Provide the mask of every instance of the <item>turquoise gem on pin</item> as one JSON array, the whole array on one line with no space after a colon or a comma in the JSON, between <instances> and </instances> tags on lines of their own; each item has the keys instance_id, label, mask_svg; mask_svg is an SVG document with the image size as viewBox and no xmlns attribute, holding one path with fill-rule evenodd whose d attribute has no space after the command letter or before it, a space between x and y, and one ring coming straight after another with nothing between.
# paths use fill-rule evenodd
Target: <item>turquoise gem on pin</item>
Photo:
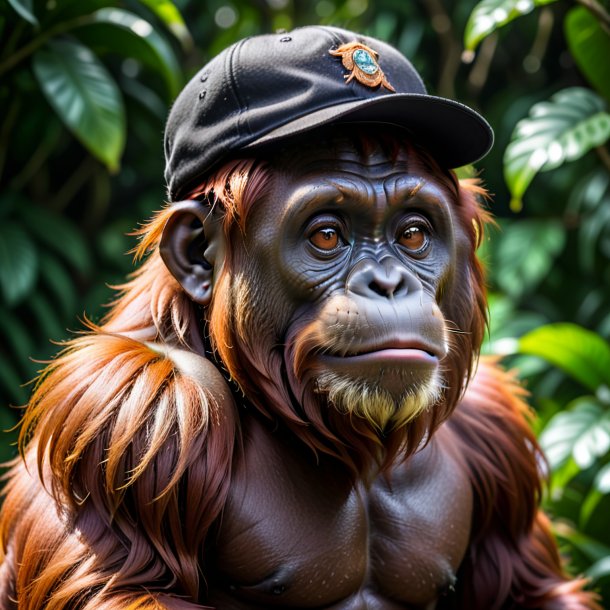
<instances>
[{"instance_id":1,"label":"turquoise gem on pin","mask_svg":"<svg viewBox=\"0 0 610 610\"><path fill-rule=\"evenodd\" d=\"M369 52L363 49L357 49L352 55L354 63L364 72L371 75L376 73L378 71L379 67Z\"/></svg>"}]
</instances>

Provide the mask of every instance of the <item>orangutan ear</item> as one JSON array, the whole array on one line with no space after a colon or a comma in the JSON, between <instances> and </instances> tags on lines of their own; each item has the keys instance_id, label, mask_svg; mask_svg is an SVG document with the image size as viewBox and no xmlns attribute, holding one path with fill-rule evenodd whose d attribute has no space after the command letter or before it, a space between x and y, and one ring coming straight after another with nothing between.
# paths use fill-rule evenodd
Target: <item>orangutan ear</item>
<instances>
[{"instance_id":1,"label":"orangutan ear","mask_svg":"<svg viewBox=\"0 0 610 610\"><path fill-rule=\"evenodd\" d=\"M219 213L213 208L201 202L189 200L174 204L172 213L164 228L160 243L160 255L166 266L192 300L205 306L209 305L212 297L215 270L219 270L223 263L225 242Z\"/></svg>"}]
</instances>

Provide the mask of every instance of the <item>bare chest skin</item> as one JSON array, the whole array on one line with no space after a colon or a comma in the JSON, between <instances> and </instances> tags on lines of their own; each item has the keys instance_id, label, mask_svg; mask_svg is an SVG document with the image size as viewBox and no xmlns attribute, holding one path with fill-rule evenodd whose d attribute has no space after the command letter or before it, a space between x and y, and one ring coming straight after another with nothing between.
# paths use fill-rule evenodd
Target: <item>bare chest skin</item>
<instances>
[{"instance_id":1,"label":"bare chest skin","mask_svg":"<svg viewBox=\"0 0 610 610\"><path fill-rule=\"evenodd\" d=\"M470 485L458 460L446 448L451 446L450 430L441 428L427 447L391 473L390 478L377 478L370 487L352 484L340 468L323 461L317 465L292 444L277 439L254 422L246 430L243 460L234 475L231 494L213 548L207 555L210 566L208 603L220 610L246 610L264 608L320 608L336 610L431 610L438 607L438 600L451 595L457 571L468 545L472 504Z\"/></svg>"}]
</instances>

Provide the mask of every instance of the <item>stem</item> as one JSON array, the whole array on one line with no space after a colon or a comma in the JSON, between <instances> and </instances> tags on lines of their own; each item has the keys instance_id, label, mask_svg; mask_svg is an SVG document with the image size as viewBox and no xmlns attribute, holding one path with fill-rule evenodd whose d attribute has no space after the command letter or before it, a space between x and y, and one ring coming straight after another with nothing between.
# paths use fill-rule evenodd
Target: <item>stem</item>
<instances>
[{"instance_id":1,"label":"stem","mask_svg":"<svg viewBox=\"0 0 610 610\"><path fill-rule=\"evenodd\" d=\"M32 40L31 42L20 49L0 65L0 75L5 73L34 52L48 40L53 37L90 22L90 16L82 16L72 20L56 25Z\"/></svg>"},{"instance_id":2,"label":"stem","mask_svg":"<svg viewBox=\"0 0 610 610\"><path fill-rule=\"evenodd\" d=\"M577 3L580 4L589 10L602 24L606 29L610 28L610 13L607 12L603 5L602 5L596 0L576 0Z\"/></svg>"},{"instance_id":3,"label":"stem","mask_svg":"<svg viewBox=\"0 0 610 610\"><path fill-rule=\"evenodd\" d=\"M454 87L455 81L461 62L462 47L455 34L451 18L447 12L441 0L424 0L424 5L431 19L433 27L440 41L442 53L441 72L437 87L439 95L450 98L454 97Z\"/></svg>"},{"instance_id":4,"label":"stem","mask_svg":"<svg viewBox=\"0 0 610 610\"><path fill-rule=\"evenodd\" d=\"M498 36L496 31L482 42L479 53L477 54L475 62L470 72L468 79L474 97L477 97L484 86L486 82L494 55L498 44Z\"/></svg>"},{"instance_id":5,"label":"stem","mask_svg":"<svg viewBox=\"0 0 610 610\"><path fill-rule=\"evenodd\" d=\"M56 212L62 212L83 186L89 178L95 168L95 163L93 159L87 155L82 162L64 183L60 190L56 193L54 197L47 202L47 207Z\"/></svg>"},{"instance_id":6,"label":"stem","mask_svg":"<svg viewBox=\"0 0 610 610\"><path fill-rule=\"evenodd\" d=\"M10 184L11 189L19 191L33 178L54 148L55 140L59 130L51 127L52 131L43 138L38 146L31 155L28 161L17 175L13 179Z\"/></svg>"}]
</instances>

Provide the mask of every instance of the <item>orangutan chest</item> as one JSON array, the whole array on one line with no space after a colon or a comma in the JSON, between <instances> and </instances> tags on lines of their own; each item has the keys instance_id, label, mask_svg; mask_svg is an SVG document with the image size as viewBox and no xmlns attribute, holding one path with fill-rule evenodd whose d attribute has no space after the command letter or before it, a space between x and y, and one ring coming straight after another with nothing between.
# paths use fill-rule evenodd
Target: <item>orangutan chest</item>
<instances>
[{"instance_id":1,"label":"orangutan chest","mask_svg":"<svg viewBox=\"0 0 610 610\"><path fill-rule=\"evenodd\" d=\"M450 591L468 543L472 499L469 486L452 460L431 446L392 473L391 480L380 479L368 488L352 484L341 470L331 465L314 465L284 444L271 442L262 446L258 439L256 453L247 451L234 476L231 495L212 551L213 575L210 581L210 604L222 610L276 607L287 608L330 608L340 610L434 608L438 597Z\"/></svg>"}]
</instances>

